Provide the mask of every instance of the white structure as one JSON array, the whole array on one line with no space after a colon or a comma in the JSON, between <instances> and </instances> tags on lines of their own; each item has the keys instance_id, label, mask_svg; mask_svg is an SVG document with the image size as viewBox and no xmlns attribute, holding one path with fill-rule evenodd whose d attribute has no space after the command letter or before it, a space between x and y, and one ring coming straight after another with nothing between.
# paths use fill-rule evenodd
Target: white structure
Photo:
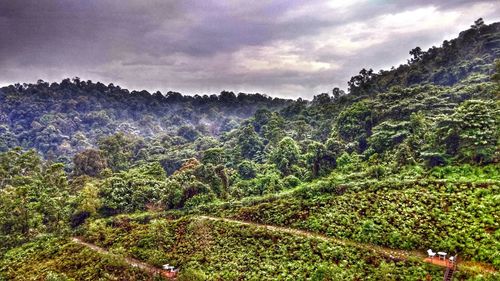
<instances>
[{"instance_id":1,"label":"white structure","mask_svg":"<svg viewBox=\"0 0 500 281\"><path fill-rule=\"evenodd\" d=\"M447 253L445 252L438 252L437 254L439 255L439 259L447 260L446 259L446 257Z\"/></svg>"},{"instance_id":2,"label":"white structure","mask_svg":"<svg viewBox=\"0 0 500 281\"><path fill-rule=\"evenodd\" d=\"M432 259L435 257L436 253L431 250L433 249L428 249L427 252L429 257Z\"/></svg>"},{"instance_id":3,"label":"white structure","mask_svg":"<svg viewBox=\"0 0 500 281\"><path fill-rule=\"evenodd\" d=\"M174 266L170 266L169 264L166 264L161 267L165 270L175 271L174 270L175 267Z\"/></svg>"}]
</instances>

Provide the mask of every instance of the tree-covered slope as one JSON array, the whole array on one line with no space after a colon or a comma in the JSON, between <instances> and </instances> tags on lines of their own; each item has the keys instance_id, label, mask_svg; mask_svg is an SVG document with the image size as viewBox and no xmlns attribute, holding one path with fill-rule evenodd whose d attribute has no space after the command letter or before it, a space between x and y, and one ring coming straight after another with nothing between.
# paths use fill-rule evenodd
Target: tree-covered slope
<instances>
[{"instance_id":1,"label":"tree-covered slope","mask_svg":"<svg viewBox=\"0 0 500 281\"><path fill-rule=\"evenodd\" d=\"M500 23L486 25L480 18L467 30L460 33L457 38L443 41L440 47L433 46L425 52L419 46L410 51L411 57L406 64L387 70L381 70L377 73L364 69L356 76L352 77L349 84L351 94L361 95L387 91L393 86L399 86L406 87L414 85L431 84L447 86L453 85L468 77L473 73L489 75L493 71L491 64L500 54Z\"/></svg>"},{"instance_id":2,"label":"tree-covered slope","mask_svg":"<svg viewBox=\"0 0 500 281\"><path fill-rule=\"evenodd\" d=\"M151 94L146 91L128 91L112 84L107 86L98 82L65 79L60 83L48 83L40 80L35 84L18 84L5 87L0 90L0 150L4 151L15 146L21 146L27 149L35 148L45 156L60 160L68 160L78 151L96 146L97 140L118 132L122 132L145 138L161 135L176 136L180 135L192 140L199 135L216 136L235 127L241 119L249 118L259 108L279 109L287 105L291 101L254 94L235 94L231 92L223 92L219 95L185 96L175 92L168 92L165 96L158 92Z\"/></svg>"}]
</instances>

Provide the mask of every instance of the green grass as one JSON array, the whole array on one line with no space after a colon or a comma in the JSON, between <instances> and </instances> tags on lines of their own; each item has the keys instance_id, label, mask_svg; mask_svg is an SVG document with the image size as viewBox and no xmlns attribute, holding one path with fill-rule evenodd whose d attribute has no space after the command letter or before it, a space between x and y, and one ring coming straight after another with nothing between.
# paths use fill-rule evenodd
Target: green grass
<instances>
[{"instance_id":1,"label":"green grass","mask_svg":"<svg viewBox=\"0 0 500 281\"><path fill-rule=\"evenodd\" d=\"M207 280L422 280L429 276L436 280L442 277L443 269L415 260L395 260L385 257L370 249L335 243L317 238L278 232L248 225L244 225L221 221L205 220L187 216L177 220L170 220L158 218L147 219L143 216L137 217L119 216L113 218L98 220L88 224L84 234L85 239L98 245L136 258L149 263L158 265L168 263L180 267L181 272L192 274L193 272ZM459 280L473 280L469 273L459 273Z\"/></svg>"},{"instance_id":2,"label":"green grass","mask_svg":"<svg viewBox=\"0 0 500 281\"><path fill-rule=\"evenodd\" d=\"M45 280L49 281L64 280L151 280L147 274L138 269L133 268L127 265L123 259L117 256L102 254L96 252L81 245L76 244L66 239L54 237L41 237L20 247L12 249L5 254L0 261L0 280Z\"/></svg>"},{"instance_id":3,"label":"green grass","mask_svg":"<svg viewBox=\"0 0 500 281\"><path fill-rule=\"evenodd\" d=\"M491 166L481 169L466 166L462 167L435 168L427 175L401 180L389 177L378 181L368 180L352 183L336 182L326 183L317 181L308 188L303 186L285 194L250 199L241 201L201 206L192 213L213 215L266 224L295 228L319 233L338 238L408 250L424 250L431 248L457 254L463 258L490 263L500 269L500 257L496 253L500 252L500 184L498 180L498 169ZM455 177L458 172L463 177Z\"/></svg>"}]
</instances>

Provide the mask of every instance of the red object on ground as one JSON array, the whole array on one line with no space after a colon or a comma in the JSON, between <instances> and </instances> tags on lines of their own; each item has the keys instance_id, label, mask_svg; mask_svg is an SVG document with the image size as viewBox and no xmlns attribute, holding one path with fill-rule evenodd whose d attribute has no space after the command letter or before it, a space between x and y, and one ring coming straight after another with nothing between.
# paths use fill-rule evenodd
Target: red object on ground
<instances>
[{"instance_id":1,"label":"red object on ground","mask_svg":"<svg viewBox=\"0 0 500 281\"><path fill-rule=\"evenodd\" d=\"M433 264L444 267L453 267L453 263L451 262L447 259L443 260L444 259L434 258L427 258L423 260L425 262Z\"/></svg>"},{"instance_id":2,"label":"red object on ground","mask_svg":"<svg viewBox=\"0 0 500 281\"><path fill-rule=\"evenodd\" d=\"M167 278L175 278L177 274L177 271L170 271L162 270L161 273L161 275Z\"/></svg>"}]
</instances>

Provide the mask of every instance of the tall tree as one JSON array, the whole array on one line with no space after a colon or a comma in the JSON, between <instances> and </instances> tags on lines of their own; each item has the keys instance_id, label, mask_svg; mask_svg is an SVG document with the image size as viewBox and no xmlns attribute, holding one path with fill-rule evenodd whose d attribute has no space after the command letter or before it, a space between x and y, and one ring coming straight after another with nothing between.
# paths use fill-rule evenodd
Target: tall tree
<instances>
[{"instance_id":1,"label":"tall tree","mask_svg":"<svg viewBox=\"0 0 500 281\"><path fill-rule=\"evenodd\" d=\"M93 149L88 149L83 151L76 154L73 159L74 169L74 174L78 176L81 175L86 175L94 177L98 176L107 168L107 164L105 159L102 155L100 151Z\"/></svg>"},{"instance_id":2,"label":"tall tree","mask_svg":"<svg viewBox=\"0 0 500 281\"><path fill-rule=\"evenodd\" d=\"M258 154L262 152L264 146L258 134L255 132L254 127L250 124L249 124L242 128L238 137L239 150L242 157L251 160L255 158Z\"/></svg>"},{"instance_id":3,"label":"tall tree","mask_svg":"<svg viewBox=\"0 0 500 281\"><path fill-rule=\"evenodd\" d=\"M285 137L280 141L278 145L271 153L270 159L277 167L283 175L288 175L292 174L293 170L293 166L299 164L301 156L299 148L297 144L293 139L289 137Z\"/></svg>"},{"instance_id":4,"label":"tall tree","mask_svg":"<svg viewBox=\"0 0 500 281\"><path fill-rule=\"evenodd\" d=\"M119 132L119 133L102 139L98 142L99 148L106 159L106 161L110 168L114 171L118 171L127 169L131 164L133 160L137 157L140 149L143 145L143 140L137 137L135 137Z\"/></svg>"},{"instance_id":5,"label":"tall tree","mask_svg":"<svg viewBox=\"0 0 500 281\"><path fill-rule=\"evenodd\" d=\"M500 59L496 59L494 63L495 65L495 73L492 75L491 80L497 84L500 90Z\"/></svg>"},{"instance_id":6,"label":"tall tree","mask_svg":"<svg viewBox=\"0 0 500 281\"><path fill-rule=\"evenodd\" d=\"M409 62L410 63L414 63L420 61L423 57L424 53L420 47L417 47L413 49L408 53L413 56Z\"/></svg>"}]
</instances>

